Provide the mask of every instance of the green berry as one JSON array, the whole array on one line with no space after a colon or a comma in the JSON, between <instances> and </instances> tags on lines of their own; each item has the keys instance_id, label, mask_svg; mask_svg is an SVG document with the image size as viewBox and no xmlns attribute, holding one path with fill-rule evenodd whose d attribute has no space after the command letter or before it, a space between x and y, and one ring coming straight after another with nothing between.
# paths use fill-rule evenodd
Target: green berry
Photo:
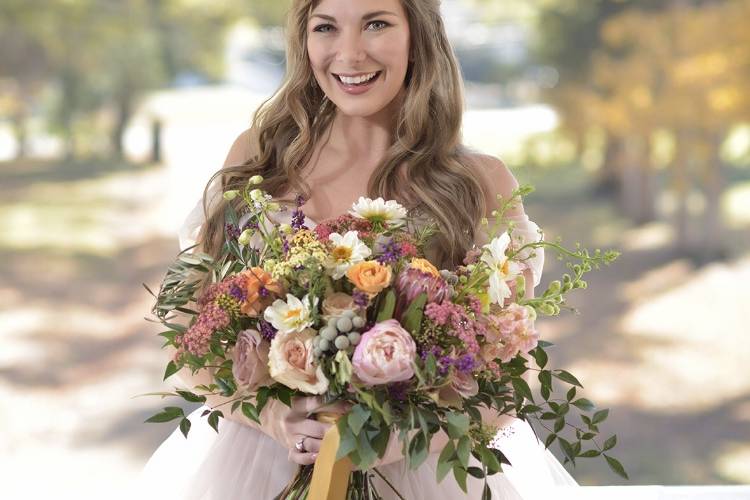
<instances>
[{"instance_id":1,"label":"green berry","mask_svg":"<svg viewBox=\"0 0 750 500\"><path fill-rule=\"evenodd\" d=\"M352 320L345 316L340 318L339 318L336 324L337 329L341 332L345 333L350 331L353 327Z\"/></svg>"},{"instance_id":2,"label":"green berry","mask_svg":"<svg viewBox=\"0 0 750 500\"><path fill-rule=\"evenodd\" d=\"M338 332L335 327L327 326L320 331L320 336L324 339L331 342L335 340L335 339L338 335Z\"/></svg>"},{"instance_id":3,"label":"green berry","mask_svg":"<svg viewBox=\"0 0 750 500\"><path fill-rule=\"evenodd\" d=\"M365 321L362 317L358 316L355 316L352 320L353 327L356 328L361 328L365 325Z\"/></svg>"},{"instance_id":4,"label":"green berry","mask_svg":"<svg viewBox=\"0 0 750 500\"><path fill-rule=\"evenodd\" d=\"M336 348L340 350L346 350L350 346L350 342L348 338L345 336L340 336L336 338L335 343Z\"/></svg>"},{"instance_id":5,"label":"green berry","mask_svg":"<svg viewBox=\"0 0 750 500\"><path fill-rule=\"evenodd\" d=\"M335 327L338 320L338 317L335 317L335 316L328 319L327 325L331 327Z\"/></svg>"},{"instance_id":6,"label":"green berry","mask_svg":"<svg viewBox=\"0 0 750 500\"><path fill-rule=\"evenodd\" d=\"M361 338L361 334L357 331L353 331L348 333L347 337L349 341L352 345L356 345L360 342Z\"/></svg>"},{"instance_id":7,"label":"green berry","mask_svg":"<svg viewBox=\"0 0 750 500\"><path fill-rule=\"evenodd\" d=\"M322 351L328 351L330 348L330 341L324 338L321 338L318 348Z\"/></svg>"},{"instance_id":8,"label":"green berry","mask_svg":"<svg viewBox=\"0 0 750 500\"><path fill-rule=\"evenodd\" d=\"M347 317L350 319L354 318L356 315L356 313L352 310L346 310L343 314L343 316Z\"/></svg>"}]
</instances>

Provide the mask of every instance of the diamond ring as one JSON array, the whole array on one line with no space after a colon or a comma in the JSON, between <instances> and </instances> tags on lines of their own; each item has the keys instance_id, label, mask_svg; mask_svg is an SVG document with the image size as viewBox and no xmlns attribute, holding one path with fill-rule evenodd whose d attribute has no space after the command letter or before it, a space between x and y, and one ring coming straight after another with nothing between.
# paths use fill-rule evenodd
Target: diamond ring
<instances>
[{"instance_id":1,"label":"diamond ring","mask_svg":"<svg viewBox=\"0 0 750 500\"><path fill-rule=\"evenodd\" d=\"M307 451L304 446L304 441L305 437L302 437L300 440L295 443L295 448L298 452L302 453L306 453Z\"/></svg>"}]
</instances>

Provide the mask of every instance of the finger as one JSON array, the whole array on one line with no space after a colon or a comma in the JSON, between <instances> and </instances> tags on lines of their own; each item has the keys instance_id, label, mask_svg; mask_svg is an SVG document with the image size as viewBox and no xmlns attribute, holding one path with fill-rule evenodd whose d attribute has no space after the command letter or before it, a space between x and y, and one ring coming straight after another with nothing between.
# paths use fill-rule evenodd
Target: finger
<instances>
[{"instance_id":1,"label":"finger","mask_svg":"<svg viewBox=\"0 0 750 500\"><path fill-rule=\"evenodd\" d=\"M335 413L340 414L344 414L350 411L352 404L347 402L339 401L323 406L321 406L314 410L316 413L327 412Z\"/></svg>"},{"instance_id":2,"label":"finger","mask_svg":"<svg viewBox=\"0 0 750 500\"><path fill-rule=\"evenodd\" d=\"M297 397L293 398L292 403L292 410L299 413L309 414L324 403L320 396L310 396L308 397Z\"/></svg>"},{"instance_id":3,"label":"finger","mask_svg":"<svg viewBox=\"0 0 750 500\"><path fill-rule=\"evenodd\" d=\"M300 465L310 465L314 463L319 453L305 453L299 452L295 450L290 450L288 458L291 461Z\"/></svg>"},{"instance_id":4,"label":"finger","mask_svg":"<svg viewBox=\"0 0 750 500\"><path fill-rule=\"evenodd\" d=\"M286 429L289 434L304 436L309 436L314 438L321 439L330 427L331 424L324 423L311 419L306 419L287 423Z\"/></svg>"},{"instance_id":5,"label":"finger","mask_svg":"<svg viewBox=\"0 0 750 500\"><path fill-rule=\"evenodd\" d=\"M306 435L302 442L303 448L309 453L319 453L322 441L321 439L317 439Z\"/></svg>"}]
</instances>

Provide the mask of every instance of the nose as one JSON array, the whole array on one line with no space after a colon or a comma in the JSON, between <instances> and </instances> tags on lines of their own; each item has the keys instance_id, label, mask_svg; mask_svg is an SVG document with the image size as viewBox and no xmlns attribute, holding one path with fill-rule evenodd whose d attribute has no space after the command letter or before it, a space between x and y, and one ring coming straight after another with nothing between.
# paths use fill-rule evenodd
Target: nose
<instances>
[{"instance_id":1,"label":"nose","mask_svg":"<svg viewBox=\"0 0 750 500\"><path fill-rule=\"evenodd\" d=\"M365 60L365 52L361 33L357 30L345 30L339 38L336 50L336 60L344 65L360 63Z\"/></svg>"}]
</instances>

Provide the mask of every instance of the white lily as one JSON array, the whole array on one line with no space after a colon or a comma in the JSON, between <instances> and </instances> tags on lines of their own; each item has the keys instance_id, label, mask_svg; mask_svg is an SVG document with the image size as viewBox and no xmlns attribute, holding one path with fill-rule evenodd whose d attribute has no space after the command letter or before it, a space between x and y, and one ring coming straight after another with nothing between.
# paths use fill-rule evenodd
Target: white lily
<instances>
[{"instance_id":1,"label":"white lily","mask_svg":"<svg viewBox=\"0 0 750 500\"><path fill-rule=\"evenodd\" d=\"M373 200L369 198L360 197L358 201L352 205L352 209L348 212L353 216L366 219L372 222L383 222L389 226L399 226L403 224L407 214L406 209L394 200L385 201L382 197Z\"/></svg>"},{"instance_id":2,"label":"white lily","mask_svg":"<svg viewBox=\"0 0 750 500\"><path fill-rule=\"evenodd\" d=\"M348 231L343 236L338 233L330 233L329 240L333 243L333 247L327 260L324 264L330 275L336 280L342 278L351 266L364 260L372 254L371 249L359 239L357 231Z\"/></svg>"},{"instance_id":3,"label":"white lily","mask_svg":"<svg viewBox=\"0 0 750 500\"><path fill-rule=\"evenodd\" d=\"M509 259L506 254L507 249L511 242L510 236L505 232L500 236L495 238L489 243L483 246L484 252L481 257L481 261L485 263L490 269L489 286L489 290L490 300L494 303L501 305L512 293L507 282L515 278L521 273L522 269L520 264Z\"/></svg>"},{"instance_id":4,"label":"white lily","mask_svg":"<svg viewBox=\"0 0 750 500\"><path fill-rule=\"evenodd\" d=\"M291 294L287 294L286 299L288 300L277 299L268 307L264 310L264 319L272 324L274 328L283 333L300 332L312 325L311 310L309 296L305 295L302 300ZM312 306L317 308L318 298L314 297Z\"/></svg>"}]
</instances>

